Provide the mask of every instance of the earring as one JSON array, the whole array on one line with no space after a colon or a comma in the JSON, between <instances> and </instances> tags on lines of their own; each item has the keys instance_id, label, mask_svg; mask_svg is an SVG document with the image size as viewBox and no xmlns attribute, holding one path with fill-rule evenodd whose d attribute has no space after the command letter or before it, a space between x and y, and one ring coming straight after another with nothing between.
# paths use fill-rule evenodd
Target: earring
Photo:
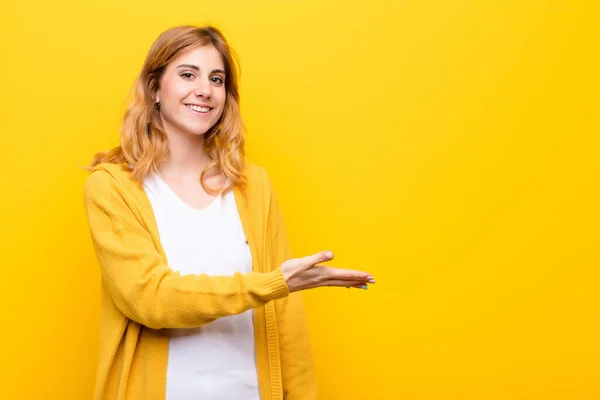
<instances>
[{"instance_id":1,"label":"earring","mask_svg":"<svg viewBox=\"0 0 600 400\"><path fill-rule=\"evenodd\" d=\"M155 105L155 109L159 111L160 111L160 102L156 102Z\"/></svg>"}]
</instances>

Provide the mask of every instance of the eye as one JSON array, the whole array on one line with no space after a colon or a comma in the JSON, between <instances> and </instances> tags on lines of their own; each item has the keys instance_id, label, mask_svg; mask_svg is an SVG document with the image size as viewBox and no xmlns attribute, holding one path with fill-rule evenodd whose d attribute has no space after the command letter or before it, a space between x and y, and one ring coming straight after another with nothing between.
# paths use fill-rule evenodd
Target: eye
<instances>
[{"instance_id":1,"label":"eye","mask_svg":"<svg viewBox=\"0 0 600 400\"><path fill-rule=\"evenodd\" d=\"M187 80L189 80L193 79L194 75L191 73L188 72L180 74L181 77Z\"/></svg>"},{"instance_id":2,"label":"eye","mask_svg":"<svg viewBox=\"0 0 600 400\"><path fill-rule=\"evenodd\" d=\"M224 83L223 77L222 79L220 76L213 76L212 78L211 76L211 81L215 83L222 84Z\"/></svg>"}]
</instances>

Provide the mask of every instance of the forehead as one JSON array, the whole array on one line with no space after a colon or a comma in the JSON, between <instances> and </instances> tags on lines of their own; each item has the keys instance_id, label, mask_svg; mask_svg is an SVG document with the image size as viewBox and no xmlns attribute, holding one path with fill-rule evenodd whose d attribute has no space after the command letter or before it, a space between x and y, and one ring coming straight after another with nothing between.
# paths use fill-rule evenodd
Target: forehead
<instances>
[{"instance_id":1,"label":"forehead","mask_svg":"<svg viewBox=\"0 0 600 400\"><path fill-rule=\"evenodd\" d=\"M213 45L204 45L187 50L172 60L167 68L173 69L182 64L189 64L197 66L202 70L224 69L224 64L221 55Z\"/></svg>"}]
</instances>

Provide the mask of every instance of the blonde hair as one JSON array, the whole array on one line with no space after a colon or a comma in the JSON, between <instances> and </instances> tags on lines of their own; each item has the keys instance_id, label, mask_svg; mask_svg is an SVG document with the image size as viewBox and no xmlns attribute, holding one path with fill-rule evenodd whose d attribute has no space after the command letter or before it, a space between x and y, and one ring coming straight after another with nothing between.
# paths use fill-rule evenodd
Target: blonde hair
<instances>
[{"instance_id":1,"label":"blonde hair","mask_svg":"<svg viewBox=\"0 0 600 400\"><path fill-rule=\"evenodd\" d=\"M129 105L124 115L120 131L120 146L106 152L97 153L85 169L89 170L101 163L127 163L133 166L132 174L140 182L151 172L158 172L158 166L169 154L168 143L159 113L155 108L154 95L158 89L160 80L168 64L188 49L211 44L221 54L226 74L225 80L226 100L223 112L218 122L205 133L205 149L212 162L201 172L200 183L208 193L215 194L222 190L208 188L203 181L207 173L222 173L228 182L223 189L223 195L236 186L242 187L246 185L243 174L245 159L245 140L243 136L244 126L240 114L237 70L235 60L235 54L220 31L212 26L199 27L186 25L174 27L165 31L155 40L148 53L142 69L133 86Z\"/></svg>"}]
</instances>

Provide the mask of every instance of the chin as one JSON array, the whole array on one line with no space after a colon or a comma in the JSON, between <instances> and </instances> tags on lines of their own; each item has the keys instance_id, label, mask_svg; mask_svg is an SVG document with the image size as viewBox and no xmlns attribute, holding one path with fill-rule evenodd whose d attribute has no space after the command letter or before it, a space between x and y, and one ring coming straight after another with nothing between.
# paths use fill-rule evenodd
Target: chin
<instances>
[{"instance_id":1,"label":"chin","mask_svg":"<svg viewBox=\"0 0 600 400\"><path fill-rule=\"evenodd\" d=\"M196 136L200 136L205 134L212 128L212 124L210 127L197 127L199 126L193 127L189 127L185 130L190 134Z\"/></svg>"}]
</instances>

